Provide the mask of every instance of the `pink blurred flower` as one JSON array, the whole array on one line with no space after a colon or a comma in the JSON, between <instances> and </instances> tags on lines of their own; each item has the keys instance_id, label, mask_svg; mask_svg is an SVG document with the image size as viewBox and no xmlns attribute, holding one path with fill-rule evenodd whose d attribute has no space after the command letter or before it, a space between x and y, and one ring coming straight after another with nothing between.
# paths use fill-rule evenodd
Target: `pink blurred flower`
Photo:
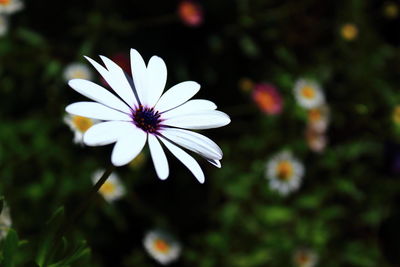
<instances>
[{"instance_id":1,"label":"pink blurred flower","mask_svg":"<svg viewBox=\"0 0 400 267\"><path fill-rule=\"evenodd\" d=\"M183 23L189 26L195 27L201 25L203 21L203 15L202 6L198 3L196 1L188 0L184 0L183 2L182 0L178 7L178 13Z\"/></svg>"},{"instance_id":2,"label":"pink blurred flower","mask_svg":"<svg viewBox=\"0 0 400 267\"><path fill-rule=\"evenodd\" d=\"M283 105L282 97L276 88L276 87L270 84L266 83L259 83L261 84L256 84L253 90L252 95L253 100L261 110L267 114L274 115L274 114L278 114L282 111Z\"/></svg>"}]
</instances>

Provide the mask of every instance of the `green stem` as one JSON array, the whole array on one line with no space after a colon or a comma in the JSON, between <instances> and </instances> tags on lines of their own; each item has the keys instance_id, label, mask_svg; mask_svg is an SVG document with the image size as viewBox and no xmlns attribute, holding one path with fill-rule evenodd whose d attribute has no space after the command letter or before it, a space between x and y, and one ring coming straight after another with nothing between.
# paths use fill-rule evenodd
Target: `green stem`
<instances>
[{"instance_id":1,"label":"green stem","mask_svg":"<svg viewBox=\"0 0 400 267\"><path fill-rule=\"evenodd\" d=\"M60 227L56 234L54 239L55 243L50 252L46 262L45 262L44 266L47 266L47 262L50 261L59 249L62 242L62 238L66 235L77 220L84 212L89 206L94 198L101 187L106 181L112 172L114 171L115 167L111 164L105 171L101 177L94 186L86 199L81 204L65 222Z\"/></svg>"}]
</instances>

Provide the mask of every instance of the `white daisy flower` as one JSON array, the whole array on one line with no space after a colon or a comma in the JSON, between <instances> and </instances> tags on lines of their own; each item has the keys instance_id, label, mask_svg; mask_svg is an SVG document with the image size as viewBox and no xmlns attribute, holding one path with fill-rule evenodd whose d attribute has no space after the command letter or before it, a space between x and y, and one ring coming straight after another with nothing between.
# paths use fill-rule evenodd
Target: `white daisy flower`
<instances>
[{"instance_id":1,"label":"white daisy flower","mask_svg":"<svg viewBox=\"0 0 400 267\"><path fill-rule=\"evenodd\" d=\"M63 75L65 80L68 81L74 79L79 79L92 80L93 76L93 74L91 70L89 69L87 65L80 63L72 63L68 65L67 65L64 71L64 73Z\"/></svg>"},{"instance_id":2,"label":"white daisy flower","mask_svg":"<svg viewBox=\"0 0 400 267\"><path fill-rule=\"evenodd\" d=\"M318 256L316 252L312 250L301 248L303 249L298 249L294 254L293 259L295 266L300 267L313 267L317 265L318 261Z\"/></svg>"},{"instance_id":3,"label":"white daisy flower","mask_svg":"<svg viewBox=\"0 0 400 267\"><path fill-rule=\"evenodd\" d=\"M281 195L286 195L293 191L297 190L300 186L302 178L304 174L304 166L295 158L294 158L290 152L285 151L275 155L267 162L265 174L267 179L269 180L269 185L272 190L277 190Z\"/></svg>"},{"instance_id":4,"label":"white daisy flower","mask_svg":"<svg viewBox=\"0 0 400 267\"><path fill-rule=\"evenodd\" d=\"M64 121L70 128L74 133L74 143L79 144L83 144L83 136L86 131L95 124L99 122L99 120L97 120L89 118L76 115L66 114L64 117Z\"/></svg>"},{"instance_id":5,"label":"white daisy flower","mask_svg":"<svg viewBox=\"0 0 400 267\"><path fill-rule=\"evenodd\" d=\"M0 14L11 14L16 12L20 10L24 7L24 4L19 0L0 0Z\"/></svg>"},{"instance_id":6,"label":"white daisy flower","mask_svg":"<svg viewBox=\"0 0 400 267\"><path fill-rule=\"evenodd\" d=\"M69 84L72 88L96 102L82 102L74 103L66 107L67 112L76 115L105 121L91 127L84 135L84 144L91 146L98 146L116 143L111 156L112 163L116 166L121 166L129 163L141 152L148 139L151 157L157 174L160 179L166 179L170 173L167 160L162 144L189 169L200 182L204 183L204 174L197 161L177 145L181 146L202 156L215 166L220 167L222 152L218 145L210 139L200 134L185 129L205 129L221 127L230 123L230 117L222 112L216 110L216 106L213 102L201 99L189 100L199 91L200 87L198 83L191 81L179 83L163 93L167 78L167 70L164 61L159 57L153 55L147 66L139 53L131 48L131 63L133 80L121 68L108 58L101 56L105 67L86 57L115 92L117 96L95 83L81 79L70 80Z\"/></svg>"},{"instance_id":7,"label":"white daisy flower","mask_svg":"<svg viewBox=\"0 0 400 267\"><path fill-rule=\"evenodd\" d=\"M299 79L295 84L294 89L295 97L299 105L307 109L309 109L317 107L323 104L325 100L325 97L323 92L320 86L317 82L309 80L301 79Z\"/></svg>"},{"instance_id":8,"label":"white daisy flower","mask_svg":"<svg viewBox=\"0 0 400 267\"><path fill-rule=\"evenodd\" d=\"M162 231L158 230L154 230L147 233L144 238L143 243L144 246L149 255L162 265L166 265L178 259L181 253L181 246L178 241L177 241L170 235Z\"/></svg>"},{"instance_id":9,"label":"white daisy flower","mask_svg":"<svg viewBox=\"0 0 400 267\"><path fill-rule=\"evenodd\" d=\"M110 175L103 185L100 187L99 192L104 198L107 202L112 202L121 198L125 193L125 189L119 178L115 173L111 173ZM92 176L92 180L93 184L96 184L103 174L105 170L97 170Z\"/></svg>"},{"instance_id":10,"label":"white daisy flower","mask_svg":"<svg viewBox=\"0 0 400 267\"><path fill-rule=\"evenodd\" d=\"M325 149L327 145L328 140L325 134L318 131L311 127L308 127L306 131L306 140L308 145L311 150L317 153L322 153Z\"/></svg>"},{"instance_id":11,"label":"white daisy flower","mask_svg":"<svg viewBox=\"0 0 400 267\"><path fill-rule=\"evenodd\" d=\"M322 133L326 131L329 125L330 119L330 110L328 106L326 105L322 105L315 108L309 109L308 112L308 121L309 127L314 129L316 131Z\"/></svg>"},{"instance_id":12,"label":"white daisy flower","mask_svg":"<svg viewBox=\"0 0 400 267\"><path fill-rule=\"evenodd\" d=\"M0 36L4 36L7 32L9 27L8 19L7 16L3 15L0 15Z\"/></svg>"},{"instance_id":13,"label":"white daisy flower","mask_svg":"<svg viewBox=\"0 0 400 267\"><path fill-rule=\"evenodd\" d=\"M0 240L5 238L7 236L8 230L11 228L12 222L9 208L5 203L4 206L0 215Z\"/></svg>"}]
</instances>

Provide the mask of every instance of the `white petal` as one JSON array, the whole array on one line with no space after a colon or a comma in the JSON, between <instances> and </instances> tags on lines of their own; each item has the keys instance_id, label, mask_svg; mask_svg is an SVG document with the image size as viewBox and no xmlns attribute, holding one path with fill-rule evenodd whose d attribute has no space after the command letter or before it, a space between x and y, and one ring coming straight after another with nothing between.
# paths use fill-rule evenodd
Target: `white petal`
<instances>
[{"instance_id":1,"label":"white petal","mask_svg":"<svg viewBox=\"0 0 400 267\"><path fill-rule=\"evenodd\" d=\"M124 135L126 130L131 124L130 122L116 121L109 121L96 124L90 128L85 132L83 140L86 145L91 146L98 146L110 144L116 142L119 136Z\"/></svg>"},{"instance_id":2,"label":"white petal","mask_svg":"<svg viewBox=\"0 0 400 267\"><path fill-rule=\"evenodd\" d=\"M125 165L132 161L142 150L145 144L147 136L147 133L146 133L132 124L131 123L131 127L127 127L124 132L124 135L118 138L117 142L114 147L111 158L112 163L116 166L120 166Z\"/></svg>"},{"instance_id":3,"label":"white petal","mask_svg":"<svg viewBox=\"0 0 400 267\"><path fill-rule=\"evenodd\" d=\"M157 111L162 112L169 110L178 106L184 103L195 95L200 89L200 85L193 81L185 81L174 86L164 93L156 105L155 108Z\"/></svg>"},{"instance_id":4,"label":"white petal","mask_svg":"<svg viewBox=\"0 0 400 267\"><path fill-rule=\"evenodd\" d=\"M157 56L153 56L150 60L147 67L147 86L146 91L147 95L146 98L147 102L142 104L152 107L155 105L160 98L164 90L166 84L167 78L167 70L166 66L164 62L161 58Z\"/></svg>"},{"instance_id":5,"label":"white petal","mask_svg":"<svg viewBox=\"0 0 400 267\"><path fill-rule=\"evenodd\" d=\"M195 100L190 100L183 104L162 114L162 118L164 119L168 119L177 116L193 113L197 113L198 111L211 110L215 110L217 107L214 103L208 100L198 99L193 99Z\"/></svg>"},{"instance_id":6,"label":"white petal","mask_svg":"<svg viewBox=\"0 0 400 267\"><path fill-rule=\"evenodd\" d=\"M132 76L134 83L139 99L140 103L142 104L147 102L146 92L147 88L147 71L145 63L142 57L138 52L137 50L133 49L131 49L130 54L131 66Z\"/></svg>"},{"instance_id":7,"label":"white petal","mask_svg":"<svg viewBox=\"0 0 400 267\"><path fill-rule=\"evenodd\" d=\"M71 88L72 88L81 94L95 101L114 109L116 109L128 114L131 114L131 109L122 101L113 94L107 90L100 86L90 81L85 80L81 79L73 79L68 82Z\"/></svg>"},{"instance_id":8,"label":"white petal","mask_svg":"<svg viewBox=\"0 0 400 267\"><path fill-rule=\"evenodd\" d=\"M218 168L221 168L221 164L219 160L208 159L207 161Z\"/></svg>"},{"instance_id":9,"label":"white petal","mask_svg":"<svg viewBox=\"0 0 400 267\"><path fill-rule=\"evenodd\" d=\"M164 151L160 143L154 135L150 134L148 136L148 142L150 150L150 153L158 176L161 180L165 180L168 177L169 173L169 168L167 159Z\"/></svg>"},{"instance_id":10,"label":"white petal","mask_svg":"<svg viewBox=\"0 0 400 267\"><path fill-rule=\"evenodd\" d=\"M183 147L199 154L207 159L213 159L218 160L222 159L222 151L217 144L207 137L198 133L191 131L179 129L171 128L165 128L161 130L163 136Z\"/></svg>"},{"instance_id":11,"label":"white petal","mask_svg":"<svg viewBox=\"0 0 400 267\"><path fill-rule=\"evenodd\" d=\"M213 110L211 111L204 111L197 113L179 116L168 119L162 122L163 125L172 126L181 128L194 129L205 129L216 128L224 126L230 123L230 119L228 115L220 111Z\"/></svg>"},{"instance_id":12,"label":"white petal","mask_svg":"<svg viewBox=\"0 0 400 267\"><path fill-rule=\"evenodd\" d=\"M204 183L205 178L202 170L196 160L183 150L175 145L171 143L164 138L160 137L160 139L173 155L179 159L193 174L200 183Z\"/></svg>"},{"instance_id":13,"label":"white petal","mask_svg":"<svg viewBox=\"0 0 400 267\"><path fill-rule=\"evenodd\" d=\"M68 105L65 110L69 113L80 116L94 119L105 120L130 121L133 119L128 115L124 113L110 108L101 104L94 102L79 102Z\"/></svg>"},{"instance_id":14,"label":"white petal","mask_svg":"<svg viewBox=\"0 0 400 267\"><path fill-rule=\"evenodd\" d=\"M109 78L110 79L106 80L115 92L129 105L133 108L139 105L134 94L133 90L123 69L111 60L104 56L100 56L100 57L109 71Z\"/></svg>"}]
</instances>

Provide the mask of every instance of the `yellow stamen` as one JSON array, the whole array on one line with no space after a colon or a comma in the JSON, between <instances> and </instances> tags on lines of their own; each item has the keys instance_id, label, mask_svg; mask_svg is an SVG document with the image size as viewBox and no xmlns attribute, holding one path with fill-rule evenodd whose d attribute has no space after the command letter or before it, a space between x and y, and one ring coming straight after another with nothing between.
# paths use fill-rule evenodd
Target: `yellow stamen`
<instances>
[{"instance_id":1,"label":"yellow stamen","mask_svg":"<svg viewBox=\"0 0 400 267\"><path fill-rule=\"evenodd\" d=\"M156 239L154 242L154 249L159 252L162 253L167 253L170 249L170 247L168 243L161 239Z\"/></svg>"},{"instance_id":2,"label":"yellow stamen","mask_svg":"<svg viewBox=\"0 0 400 267\"><path fill-rule=\"evenodd\" d=\"M9 5L11 1L12 0L0 0L0 5Z\"/></svg>"},{"instance_id":3,"label":"yellow stamen","mask_svg":"<svg viewBox=\"0 0 400 267\"><path fill-rule=\"evenodd\" d=\"M92 119L84 117L78 116L73 116L72 121L73 125L81 132L85 132L94 124Z\"/></svg>"},{"instance_id":4,"label":"yellow stamen","mask_svg":"<svg viewBox=\"0 0 400 267\"><path fill-rule=\"evenodd\" d=\"M357 37L358 33L358 29L355 24L349 23L344 25L343 26L341 29L341 34L344 39L349 41L353 40Z\"/></svg>"},{"instance_id":5,"label":"yellow stamen","mask_svg":"<svg viewBox=\"0 0 400 267\"><path fill-rule=\"evenodd\" d=\"M400 124L400 105L398 106L396 106L393 112L393 120L396 124Z\"/></svg>"},{"instance_id":6,"label":"yellow stamen","mask_svg":"<svg viewBox=\"0 0 400 267\"><path fill-rule=\"evenodd\" d=\"M87 74L87 73L81 70L75 70L74 72L73 70L72 77L74 79L86 79L88 75Z\"/></svg>"},{"instance_id":7,"label":"yellow stamen","mask_svg":"<svg viewBox=\"0 0 400 267\"><path fill-rule=\"evenodd\" d=\"M284 160L286 161L280 161L277 166L277 175L279 179L286 181L290 180L292 177L293 171L293 167L291 163L291 162Z\"/></svg>"},{"instance_id":8,"label":"yellow stamen","mask_svg":"<svg viewBox=\"0 0 400 267\"><path fill-rule=\"evenodd\" d=\"M107 181L101 186L101 188L99 190L101 194L108 195L109 195L115 192L116 191L116 187L114 183Z\"/></svg>"},{"instance_id":9,"label":"yellow stamen","mask_svg":"<svg viewBox=\"0 0 400 267\"><path fill-rule=\"evenodd\" d=\"M315 109L311 109L308 113L308 120L312 122L316 122L321 120L322 117L321 110L317 108Z\"/></svg>"},{"instance_id":10,"label":"yellow stamen","mask_svg":"<svg viewBox=\"0 0 400 267\"><path fill-rule=\"evenodd\" d=\"M305 86L301 89L301 94L304 98L311 99L315 97L315 89L312 87L307 85Z\"/></svg>"}]
</instances>

